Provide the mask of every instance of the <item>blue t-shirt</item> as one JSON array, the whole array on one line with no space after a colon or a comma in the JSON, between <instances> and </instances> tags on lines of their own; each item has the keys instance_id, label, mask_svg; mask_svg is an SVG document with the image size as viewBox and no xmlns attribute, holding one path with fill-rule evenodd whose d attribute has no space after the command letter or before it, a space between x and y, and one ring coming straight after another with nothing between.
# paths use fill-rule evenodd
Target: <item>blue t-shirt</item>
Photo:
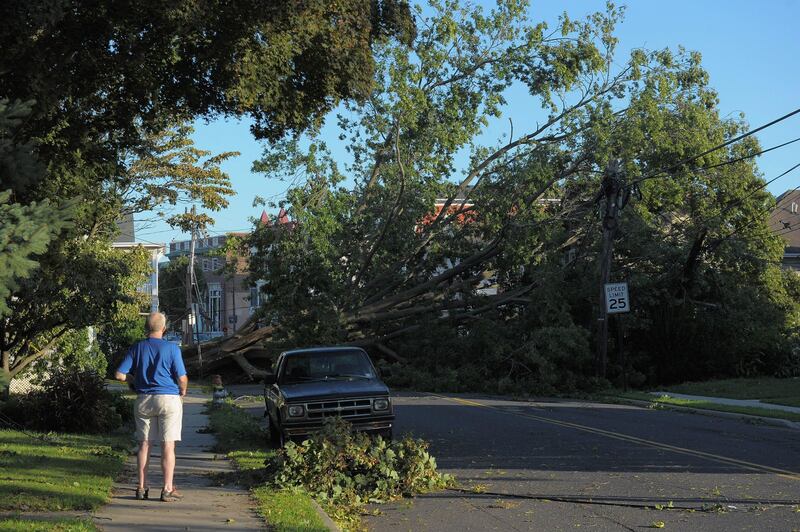
<instances>
[{"instance_id":1,"label":"blue t-shirt","mask_svg":"<svg viewBox=\"0 0 800 532\"><path fill-rule=\"evenodd\" d=\"M117 370L121 373L130 373L135 376L134 385L137 392L141 394L179 395L179 389L176 379L187 374L182 358L180 348L174 343L159 338L148 338L135 344L131 347Z\"/></svg>"}]
</instances>

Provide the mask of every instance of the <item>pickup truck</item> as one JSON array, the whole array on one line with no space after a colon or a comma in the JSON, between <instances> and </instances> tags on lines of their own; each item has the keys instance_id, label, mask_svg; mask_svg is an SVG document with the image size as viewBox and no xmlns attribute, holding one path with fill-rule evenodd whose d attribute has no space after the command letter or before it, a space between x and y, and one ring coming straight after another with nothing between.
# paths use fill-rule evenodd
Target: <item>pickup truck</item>
<instances>
[{"instance_id":1,"label":"pickup truck","mask_svg":"<svg viewBox=\"0 0 800 532\"><path fill-rule=\"evenodd\" d=\"M269 419L269 434L273 444L283 446L288 439L299 440L313 433L321 427L326 417L339 416L352 424L354 429L382 435L391 440L394 415L388 387L378 378L378 373L365 351L355 347L317 347L287 351L280 354L275 363L274 372L265 379L265 414Z\"/></svg>"}]
</instances>

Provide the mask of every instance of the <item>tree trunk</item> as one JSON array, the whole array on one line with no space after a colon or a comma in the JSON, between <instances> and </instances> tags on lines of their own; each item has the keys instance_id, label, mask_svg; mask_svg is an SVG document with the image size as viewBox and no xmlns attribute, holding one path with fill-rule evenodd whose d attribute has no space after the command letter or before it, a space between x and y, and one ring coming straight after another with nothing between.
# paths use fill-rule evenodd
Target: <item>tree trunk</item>
<instances>
[{"instance_id":1,"label":"tree trunk","mask_svg":"<svg viewBox=\"0 0 800 532\"><path fill-rule=\"evenodd\" d=\"M10 396L10 352L6 350L2 350L0 357L2 358L3 386L0 389L0 396L3 400L7 401Z\"/></svg>"}]
</instances>

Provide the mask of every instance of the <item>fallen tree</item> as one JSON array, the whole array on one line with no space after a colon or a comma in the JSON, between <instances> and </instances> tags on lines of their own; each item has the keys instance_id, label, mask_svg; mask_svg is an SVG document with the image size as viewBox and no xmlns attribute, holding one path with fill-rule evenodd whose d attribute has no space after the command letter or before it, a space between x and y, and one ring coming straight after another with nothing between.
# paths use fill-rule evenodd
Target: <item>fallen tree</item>
<instances>
[{"instance_id":1,"label":"fallen tree","mask_svg":"<svg viewBox=\"0 0 800 532\"><path fill-rule=\"evenodd\" d=\"M332 344L359 345L391 363L413 362L429 371L469 369L473 374L527 384L560 366L570 366L569 383L588 371L589 341L598 313L598 265L606 167L619 160L624 200L633 202L621 215L617 234L629 237L617 245L615 275L642 289L635 330L629 333L648 355L640 367L644 372L662 346L646 345L657 313L667 308L675 324L715 298L732 303L736 298L723 286L745 282L770 290L763 280L772 274L779 241L765 227L767 196L751 158L760 149L752 137L718 150L714 147L740 134L748 126L740 121L721 119L698 54L635 51L623 65L615 68L613 30L622 13L613 6L580 22L564 16L554 30L526 20L527 6L502 1L490 15L450 0L434 7L433 17L417 19L418 37L410 48L395 42L378 47L375 89L369 99L338 118L341 137L354 160L341 165L317 135L303 149L297 138L270 145L254 168L273 178L294 180L283 202L294 222L276 227L258 224L239 250L248 255L252 281L260 280L266 303L257 318L268 327L252 322L234 336L203 347L205 365L234 367L253 380L266 372L268 360L285 347ZM507 94L522 87L527 93L528 116L508 118L507 133L492 144L484 140L499 128ZM448 343L483 345L471 332L480 328L487 337L497 333L499 347L483 346L468 355L448 354ZM676 336L671 331L661 344L675 346Z\"/></svg>"}]
</instances>

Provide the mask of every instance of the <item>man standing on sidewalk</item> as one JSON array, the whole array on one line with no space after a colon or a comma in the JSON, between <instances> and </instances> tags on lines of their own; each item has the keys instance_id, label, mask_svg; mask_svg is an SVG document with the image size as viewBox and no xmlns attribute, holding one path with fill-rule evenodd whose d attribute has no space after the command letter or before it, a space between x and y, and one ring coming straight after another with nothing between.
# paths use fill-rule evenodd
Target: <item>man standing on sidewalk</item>
<instances>
[{"instance_id":1,"label":"man standing on sidewalk","mask_svg":"<svg viewBox=\"0 0 800 532\"><path fill-rule=\"evenodd\" d=\"M163 313L157 312L149 314L147 320L148 338L133 345L116 371L116 378L121 381L128 382L137 393L134 409L137 439L140 443L137 455L138 475L137 499L148 499L149 487L146 480L151 442L162 441L162 452L161 465L164 481L160 499L167 503L183 498L173 484L175 461L175 442L181 440L183 406L182 398L187 392L188 379L179 347L175 344L162 339L166 326L166 318Z\"/></svg>"}]
</instances>

